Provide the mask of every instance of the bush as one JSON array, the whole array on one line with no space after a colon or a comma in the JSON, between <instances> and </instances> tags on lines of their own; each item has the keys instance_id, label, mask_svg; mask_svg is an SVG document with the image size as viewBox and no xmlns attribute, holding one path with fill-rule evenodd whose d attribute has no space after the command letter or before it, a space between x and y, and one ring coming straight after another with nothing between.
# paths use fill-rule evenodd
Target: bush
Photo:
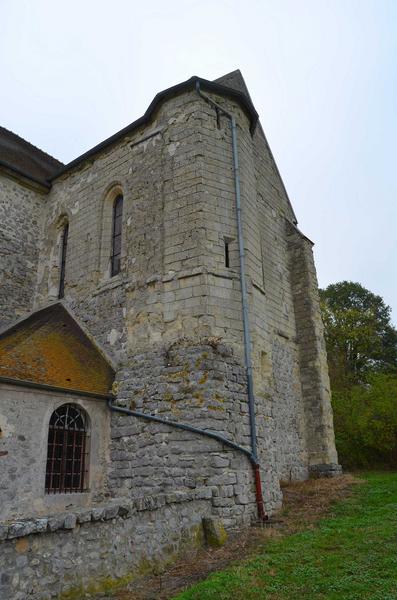
<instances>
[{"instance_id":1,"label":"bush","mask_svg":"<svg viewBox=\"0 0 397 600\"><path fill-rule=\"evenodd\" d=\"M380 464L397 467L397 376L384 374L373 374L368 377L367 383L353 386L349 389L333 392L333 405L336 442L340 463L347 468L376 466Z\"/></svg>"}]
</instances>

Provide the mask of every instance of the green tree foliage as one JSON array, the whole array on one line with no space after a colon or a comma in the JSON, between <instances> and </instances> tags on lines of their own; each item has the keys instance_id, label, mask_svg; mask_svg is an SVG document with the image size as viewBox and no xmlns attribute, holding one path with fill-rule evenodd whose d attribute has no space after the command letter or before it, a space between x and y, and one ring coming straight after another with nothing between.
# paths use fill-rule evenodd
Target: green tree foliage
<instances>
[{"instance_id":1,"label":"green tree foliage","mask_svg":"<svg viewBox=\"0 0 397 600\"><path fill-rule=\"evenodd\" d=\"M384 303L383 299L366 289L358 283L344 281L329 286L325 289L320 291L321 309L325 328L325 334L330 372L331 386L333 390L341 390L357 383L365 382L368 375L372 373L397 373L397 332L391 323L390 318L391 309Z\"/></svg>"},{"instance_id":2,"label":"green tree foliage","mask_svg":"<svg viewBox=\"0 0 397 600\"><path fill-rule=\"evenodd\" d=\"M328 286L325 290L320 290L321 309L324 323L332 392L336 441L340 461L344 467L358 467L374 465L379 463L397 466L397 332L390 320L390 310L381 297L374 294L357 283L345 281Z\"/></svg>"},{"instance_id":3,"label":"green tree foliage","mask_svg":"<svg viewBox=\"0 0 397 600\"><path fill-rule=\"evenodd\" d=\"M353 386L340 391L333 392L333 405L335 434L339 460L344 467L367 467L379 464L397 467L397 376L384 374L372 374L367 376L367 383Z\"/></svg>"}]
</instances>

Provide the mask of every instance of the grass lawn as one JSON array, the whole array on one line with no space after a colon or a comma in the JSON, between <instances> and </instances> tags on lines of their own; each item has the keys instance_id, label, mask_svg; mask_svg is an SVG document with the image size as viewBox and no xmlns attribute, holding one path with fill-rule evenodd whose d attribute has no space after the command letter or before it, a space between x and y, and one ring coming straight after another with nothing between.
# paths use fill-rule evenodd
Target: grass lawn
<instances>
[{"instance_id":1,"label":"grass lawn","mask_svg":"<svg viewBox=\"0 0 397 600\"><path fill-rule=\"evenodd\" d=\"M397 473L372 473L365 475L366 484L356 486L351 497L334 505L329 517L318 522L317 526L289 536L268 540L260 553L255 557L213 574L209 578L176 596L174 600L294 600L317 599L342 600L397 600Z\"/></svg>"}]
</instances>

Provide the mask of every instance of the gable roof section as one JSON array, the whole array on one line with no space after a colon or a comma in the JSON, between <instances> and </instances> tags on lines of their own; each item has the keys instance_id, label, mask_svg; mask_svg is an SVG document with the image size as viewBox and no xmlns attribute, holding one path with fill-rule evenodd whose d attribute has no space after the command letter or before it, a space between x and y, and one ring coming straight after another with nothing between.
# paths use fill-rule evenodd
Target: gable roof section
<instances>
[{"instance_id":1,"label":"gable roof section","mask_svg":"<svg viewBox=\"0 0 397 600\"><path fill-rule=\"evenodd\" d=\"M48 179L63 167L63 163L57 160L12 132L3 127L0 127L0 165L16 174L29 179L37 183L46 187L50 187Z\"/></svg>"},{"instance_id":2,"label":"gable roof section","mask_svg":"<svg viewBox=\"0 0 397 600\"><path fill-rule=\"evenodd\" d=\"M115 371L108 360L61 303L56 303L37 311L0 333L0 377L30 383L46 385L64 389L86 392L92 395L108 395L114 380Z\"/></svg>"},{"instance_id":3,"label":"gable roof section","mask_svg":"<svg viewBox=\"0 0 397 600\"><path fill-rule=\"evenodd\" d=\"M252 102L247 86L240 70L237 69L220 77L214 80L214 82L223 86L231 88L243 94Z\"/></svg>"}]
</instances>

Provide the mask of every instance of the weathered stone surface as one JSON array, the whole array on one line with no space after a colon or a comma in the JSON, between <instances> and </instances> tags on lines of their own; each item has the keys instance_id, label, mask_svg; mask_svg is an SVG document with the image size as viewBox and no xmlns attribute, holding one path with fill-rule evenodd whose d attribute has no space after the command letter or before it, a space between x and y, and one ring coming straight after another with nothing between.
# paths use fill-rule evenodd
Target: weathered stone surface
<instances>
[{"instance_id":1,"label":"weathered stone surface","mask_svg":"<svg viewBox=\"0 0 397 600\"><path fill-rule=\"evenodd\" d=\"M92 509L91 515L92 521L99 521L104 520L105 516L105 507L96 507Z\"/></svg>"},{"instance_id":2,"label":"weathered stone surface","mask_svg":"<svg viewBox=\"0 0 397 600\"><path fill-rule=\"evenodd\" d=\"M64 515L60 515L58 516L53 516L48 519L48 530L51 532L57 531L57 530L62 528L64 523L65 516Z\"/></svg>"},{"instance_id":3,"label":"weathered stone surface","mask_svg":"<svg viewBox=\"0 0 397 600\"><path fill-rule=\"evenodd\" d=\"M91 521L92 513L91 509L86 509L88 510L77 511L76 516L77 523L81 524L86 523Z\"/></svg>"},{"instance_id":4,"label":"weathered stone surface","mask_svg":"<svg viewBox=\"0 0 397 600\"><path fill-rule=\"evenodd\" d=\"M328 464L319 464L310 466L310 475L313 477L334 477L339 475L343 472L340 464L334 463Z\"/></svg>"},{"instance_id":5,"label":"weathered stone surface","mask_svg":"<svg viewBox=\"0 0 397 600\"><path fill-rule=\"evenodd\" d=\"M37 533L41 533L46 531L47 530L48 522L48 518L38 518L40 519L35 519L34 524L34 532Z\"/></svg>"},{"instance_id":6,"label":"weathered stone surface","mask_svg":"<svg viewBox=\"0 0 397 600\"><path fill-rule=\"evenodd\" d=\"M115 505L116 506L112 506L105 509L104 514L104 520L110 520L114 518L118 515L119 511L119 506Z\"/></svg>"},{"instance_id":7,"label":"weathered stone surface","mask_svg":"<svg viewBox=\"0 0 397 600\"><path fill-rule=\"evenodd\" d=\"M301 383L303 392L304 417L309 467L323 464L326 470L328 465L335 465L340 473L340 467L337 463L333 425L333 418L331 404L331 396L322 319L319 307L319 298L317 281L311 242L289 223L287 229L289 244L290 265L292 276L292 289L294 300L294 307L297 326L297 338L299 350Z\"/></svg>"},{"instance_id":8,"label":"weathered stone surface","mask_svg":"<svg viewBox=\"0 0 397 600\"><path fill-rule=\"evenodd\" d=\"M77 518L75 514L69 514L65 516L63 524L63 528L66 529L74 529L76 526L77 522Z\"/></svg>"},{"instance_id":9,"label":"weathered stone surface","mask_svg":"<svg viewBox=\"0 0 397 600\"><path fill-rule=\"evenodd\" d=\"M1 264L0 279L1 283L0 302L0 329L21 316L26 314L33 309L33 293L36 283L38 266L40 229L45 201L43 195L11 179L0 175L0 250Z\"/></svg>"},{"instance_id":10,"label":"weathered stone surface","mask_svg":"<svg viewBox=\"0 0 397 600\"><path fill-rule=\"evenodd\" d=\"M121 517L125 518L129 517L133 511L131 506L125 505L121 505L120 504L118 513Z\"/></svg>"},{"instance_id":11,"label":"weathered stone surface","mask_svg":"<svg viewBox=\"0 0 397 600\"><path fill-rule=\"evenodd\" d=\"M4 540L7 538L8 530L8 526L6 525L0 525L0 541Z\"/></svg>"},{"instance_id":12,"label":"weathered stone surface","mask_svg":"<svg viewBox=\"0 0 397 600\"><path fill-rule=\"evenodd\" d=\"M221 521L217 519L211 518L203 518L202 523L206 542L209 546L218 547L223 546L227 539L227 534L223 525Z\"/></svg>"},{"instance_id":13,"label":"weathered stone surface","mask_svg":"<svg viewBox=\"0 0 397 600\"><path fill-rule=\"evenodd\" d=\"M8 533L7 538L10 539L26 536L34 532L35 530L35 525L34 521L23 521L19 522L11 523L8 529Z\"/></svg>"},{"instance_id":14,"label":"weathered stone surface","mask_svg":"<svg viewBox=\"0 0 397 600\"><path fill-rule=\"evenodd\" d=\"M0 598L10 600L24 600L28 597L34 600L44 600L50 597L58 597L61 592L69 592L72 597L81 595L84 588L101 592L117 585L122 577L125 582L139 572L143 565L146 570L152 561L154 570L163 561L168 561L170 543L176 551L184 551L200 542L201 522L202 516L210 513L210 504L207 500L190 502L164 506L156 511L154 520L152 511L148 510L136 513L127 518L116 517L115 519L85 522L76 530L62 528L65 517L74 515L63 515L58 530L31 534L16 539L12 538L0 542ZM9 526L19 535L22 531L22 522ZM29 528L27 523L23 523L26 534Z\"/></svg>"}]
</instances>

